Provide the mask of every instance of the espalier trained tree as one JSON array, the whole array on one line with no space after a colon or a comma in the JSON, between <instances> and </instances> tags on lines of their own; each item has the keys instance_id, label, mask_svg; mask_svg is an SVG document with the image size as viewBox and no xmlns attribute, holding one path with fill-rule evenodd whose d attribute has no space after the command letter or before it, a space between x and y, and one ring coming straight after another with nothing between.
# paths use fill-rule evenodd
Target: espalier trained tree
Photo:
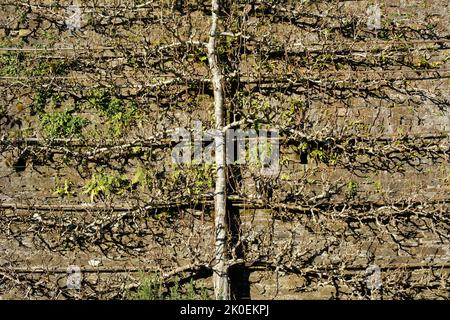
<instances>
[{"instance_id":1,"label":"espalier trained tree","mask_svg":"<svg viewBox=\"0 0 450 320\"><path fill-rule=\"evenodd\" d=\"M339 299L408 298L449 298L448 284L450 176L449 157L449 49L448 10L439 0L390 1L196 0L169 1L163 0L98 0L63 1L5 0L0 3L0 252L0 298L143 298L156 299L203 298L228 299L251 298ZM280 153L277 170L264 175L265 156ZM173 153L179 142L188 151L186 161L173 161ZM76 282L67 287L68 270L79 270L82 275L70 278ZM199 159L196 150L201 148L209 162ZM251 146L257 146L256 162L239 160L255 158ZM178 128L183 141L172 139Z\"/></svg>"}]
</instances>

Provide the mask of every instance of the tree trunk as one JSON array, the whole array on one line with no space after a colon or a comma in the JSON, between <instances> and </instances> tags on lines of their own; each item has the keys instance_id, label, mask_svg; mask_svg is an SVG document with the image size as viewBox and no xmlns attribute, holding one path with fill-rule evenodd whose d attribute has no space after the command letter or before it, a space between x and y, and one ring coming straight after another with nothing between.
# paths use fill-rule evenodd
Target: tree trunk
<instances>
[{"instance_id":1,"label":"tree trunk","mask_svg":"<svg viewBox=\"0 0 450 320\"><path fill-rule=\"evenodd\" d=\"M212 11L209 41L207 45L209 66L212 74L212 82L214 94L215 127L216 131L215 140L216 183L215 184L215 264L213 268L213 277L215 298L219 300L230 300L230 287L228 271L227 254L227 240L226 197L226 183L225 158L226 154L225 145L225 133L223 132L224 122L224 103L222 79L223 78L216 53L216 37L219 7L218 0L212 0Z\"/></svg>"}]
</instances>

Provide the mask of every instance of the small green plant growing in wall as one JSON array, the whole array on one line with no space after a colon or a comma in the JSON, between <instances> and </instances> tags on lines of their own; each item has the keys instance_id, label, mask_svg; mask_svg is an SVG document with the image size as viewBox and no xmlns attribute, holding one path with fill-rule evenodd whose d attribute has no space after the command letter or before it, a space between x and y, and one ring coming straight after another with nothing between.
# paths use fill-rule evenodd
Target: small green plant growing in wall
<instances>
[{"instance_id":1,"label":"small green plant growing in wall","mask_svg":"<svg viewBox=\"0 0 450 320\"><path fill-rule=\"evenodd\" d=\"M200 287L197 291L192 278L190 282L185 285L181 285L178 277L176 277L171 286L165 285L164 281L159 275L155 275L148 277L141 275L141 283L136 292L129 293L129 298L133 300L208 300L209 298L208 293L205 287Z\"/></svg>"},{"instance_id":2,"label":"small green plant growing in wall","mask_svg":"<svg viewBox=\"0 0 450 320\"><path fill-rule=\"evenodd\" d=\"M60 61L39 61L35 66L31 66L29 69L31 71L27 72L27 73L33 76L38 76L36 77L42 76L55 75L62 76L66 74L69 66L66 62Z\"/></svg>"},{"instance_id":3,"label":"small green plant growing in wall","mask_svg":"<svg viewBox=\"0 0 450 320\"><path fill-rule=\"evenodd\" d=\"M312 159L317 160L315 161L325 162L326 158L326 154L324 150L320 149L315 149L310 151L309 156Z\"/></svg>"},{"instance_id":4,"label":"small green plant growing in wall","mask_svg":"<svg viewBox=\"0 0 450 320\"><path fill-rule=\"evenodd\" d=\"M131 186L140 186L142 192L145 188L148 184L149 176L144 168L140 167L138 167L131 181Z\"/></svg>"},{"instance_id":5,"label":"small green plant growing in wall","mask_svg":"<svg viewBox=\"0 0 450 320\"><path fill-rule=\"evenodd\" d=\"M130 182L126 176L122 176L116 173L107 174L109 173L99 172L101 173L94 173L91 179L83 188L83 193L89 195L92 202L100 196L104 197L108 197L112 194L121 194L130 187Z\"/></svg>"},{"instance_id":6,"label":"small green plant growing in wall","mask_svg":"<svg viewBox=\"0 0 450 320\"><path fill-rule=\"evenodd\" d=\"M73 194L73 192L71 190L72 183L69 180L65 179L64 181L64 185L62 186L57 187L54 193L54 195L57 195L63 198L67 196L72 196Z\"/></svg>"},{"instance_id":7,"label":"small green plant growing in wall","mask_svg":"<svg viewBox=\"0 0 450 320\"><path fill-rule=\"evenodd\" d=\"M375 181L374 184L375 191L378 193L383 193L384 191L383 185L381 181Z\"/></svg>"},{"instance_id":8,"label":"small green plant growing in wall","mask_svg":"<svg viewBox=\"0 0 450 320\"><path fill-rule=\"evenodd\" d=\"M172 188L183 189L183 196L200 196L205 193L211 191L214 185L214 164L207 164L201 165L188 165L181 168L181 167L174 166L170 176L170 181ZM190 201L196 201L196 198L195 198Z\"/></svg>"},{"instance_id":9,"label":"small green plant growing in wall","mask_svg":"<svg viewBox=\"0 0 450 320\"><path fill-rule=\"evenodd\" d=\"M93 107L102 115L108 118L108 122L111 134L115 137L121 136L124 128L132 123L137 119L137 108L135 102L125 102L107 92L107 91L100 89L94 89L88 92L88 102Z\"/></svg>"},{"instance_id":10,"label":"small green plant growing in wall","mask_svg":"<svg viewBox=\"0 0 450 320\"><path fill-rule=\"evenodd\" d=\"M6 53L8 54L0 54L0 76L18 76L20 73L22 69L22 65L23 61L25 58L23 54L22 53L16 54L10 53Z\"/></svg>"},{"instance_id":11,"label":"small green plant growing in wall","mask_svg":"<svg viewBox=\"0 0 450 320\"><path fill-rule=\"evenodd\" d=\"M32 114L36 113L40 113L44 111L48 99L50 98L51 94L47 91L42 90L38 90L35 94L33 98L32 110Z\"/></svg>"},{"instance_id":12,"label":"small green plant growing in wall","mask_svg":"<svg viewBox=\"0 0 450 320\"><path fill-rule=\"evenodd\" d=\"M74 115L68 111L62 112L56 112L44 114L41 117L41 125L44 133L47 138L65 138L69 137L80 136L83 128L88 124L88 120L78 116Z\"/></svg>"},{"instance_id":13,"label":"small green plant growing in wall","mask_svg":"<svg viewBox=\"0 0 450 320\"><path fill-rule=\"evenodd\" d=\"M111 96L107 91L100 89L91 89L88 94L88 101L93 107L99 111L104 115L110 117L114 116L117 113L121 111L121 104L120 100L111 97Z\"/></svg>"},{"instance_id":14,"label":"small green plant growing in wall","mask_svg":"<svg viewBox=\"0 0 450 320\"><path fill-rule=\"evenodd\" d=\"M346 194L348 198L352 198L356 197L358 190L358 183L352 180L347 185L347 187Z\"/></svg>"},{"instance_id":15,"label":"small green plant growing in wall","mask_svg":"<svg viewBox=\"0 0 450 320\"><path fill-rule=\"evenodd\" d=\"M131 123L135 118L136 109L133 104L133 107L128 106L124 108L124 111L119 112L113 116L111 118L109 122L110 128L110 132L114 135L112 136L118 137L122 135L124 128L131 124Z\"/></svg>"}]
</instances>

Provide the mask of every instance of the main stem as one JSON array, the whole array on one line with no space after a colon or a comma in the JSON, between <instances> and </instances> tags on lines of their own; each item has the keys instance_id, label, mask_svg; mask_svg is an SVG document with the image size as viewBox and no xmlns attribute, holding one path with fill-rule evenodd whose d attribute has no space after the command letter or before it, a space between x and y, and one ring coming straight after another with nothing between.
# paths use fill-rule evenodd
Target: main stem
<instances>
[{"instance_id":1,"label":"main stem","mask_svg":"<svg viewBox=\"0 0 450 320\"><path fill-rule=\"evenodd\" d=\"M207 43L209 65L212 75L212 81L214 96L215 128L216 129L215 144L216 179L215 190L215 264L213 268L213 277L215 298L219 300L230 300L230 287L228 271L227 254L227 230L226 207L226 197L225 144L225 133L223 132L224 122L224 105L222 77L222 73L218 64L218 60L216 52L216 37L219 7L218 0L212 0L212 8L211 25L208 44Z\"/></svg>"}]
</instances>

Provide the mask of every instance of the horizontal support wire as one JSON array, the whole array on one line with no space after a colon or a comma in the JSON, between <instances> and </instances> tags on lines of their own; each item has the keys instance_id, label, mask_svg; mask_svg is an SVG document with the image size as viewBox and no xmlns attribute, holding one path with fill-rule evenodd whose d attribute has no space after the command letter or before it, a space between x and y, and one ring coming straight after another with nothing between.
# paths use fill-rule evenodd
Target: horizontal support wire
<instances>
[{"instance_id":1,"label":"horizontal support wire","mask_svg":"<svg viewBox=\"0 0 450 320\"><path fill-rule=\"evenodd\" d=\"M231 205L237 207L242 207L247 209L276 208L289 210L310 212L314 211L326 213L325 208L332 210L344 207L348 209L359 209L363 210L372 209L399 209L420 207L424 205L424 202L416 201L399 201L393 204L381 201L375 202L371 202L367 201L363 203L349 204L327 203L315 204L310 206L284 202L280 203L268 203L262 200L241 197L236 195L228 195L227 197ZM27 210L31 213L34 211L72 212L108 211L117 212L129 212L141 210L149 210L163 208L186 208L204 205L213 205L212 197L204 195L203 199L198 199L196 205L190 202L154 203L138 206L97 205L89 203L74 205L52 205L17 203L10 203L4 202L0 203L0 209ZM450 204L450 198L443 198L434 200L430 199L426 204L431 205L441 205Z\"/></svg>"},{"instance_id":2,"label":"horizontal support wire","mask_svg":"<svg viewBox=\"0 0 450 320\"><path fill-rule=\"evenodd\" d=\"M450 39L439 39L433 40L429 39L427 40L416 40L394 41L369 41L347 42L343 42L339 43L340 48L338 49L327 50L322 49L305 50L300 52L311 53L318 52L325 53L329 53L346 51L347 53L356 52L358 53L363 52L377 51L382 48L367 48L367 46L378 45L383 45L387 46L392 45L427 44L434 43L450 43ZM103 46L84 47L61 47L39 48L4 47L0 47L0 52L6 52L10 51L15 52L35 52L58 51L99 51L124 50L144 50L153 49L157 50L159 48L152 48L141 46ZM321 46L325 48L332 43L308 43L307 47ZM301 43L294 43L293 47L306 47L306 45ZM365 49L354 50L353 48L359 45L364 45ZM179 43L179 45L187 45L190 43ZM246 44L252 44L252 42L248 43L248 39ZM226 32L223 36L227 36ZM404 50L404 47L399 49ZM346 46L348 48L341 48Z\"/></svg>"},{"instance_id":3,"label":"horizontal support wire","mask_svg":"<svg viewBox=\"0 0 450 320\"><path fill-rule=\"evenodd\" d=\"M152 272L161 272L161 269L157 267L121 267L117 268L99 267L81 267L79 272L86 273L129 273ZM300 267L295 271L299 272L310 273L332 273L341 271L342 272L364 272L367 270L367 266L349 265L344 266L314 267ZM391 270L410 270L435 269L450 269L450 264L437 263L435 264L390 264L378 266L379 269L384 271ZM8 268L0 268L0 273L31 274L66 274L68 273L67 269L61 268L30 268L10 267ZM249 263L245 266L251 270L266 270L267 266ZM190 270L187 267L186 270L182 270L181 272Z\"/></svg>"}]
</instances>

